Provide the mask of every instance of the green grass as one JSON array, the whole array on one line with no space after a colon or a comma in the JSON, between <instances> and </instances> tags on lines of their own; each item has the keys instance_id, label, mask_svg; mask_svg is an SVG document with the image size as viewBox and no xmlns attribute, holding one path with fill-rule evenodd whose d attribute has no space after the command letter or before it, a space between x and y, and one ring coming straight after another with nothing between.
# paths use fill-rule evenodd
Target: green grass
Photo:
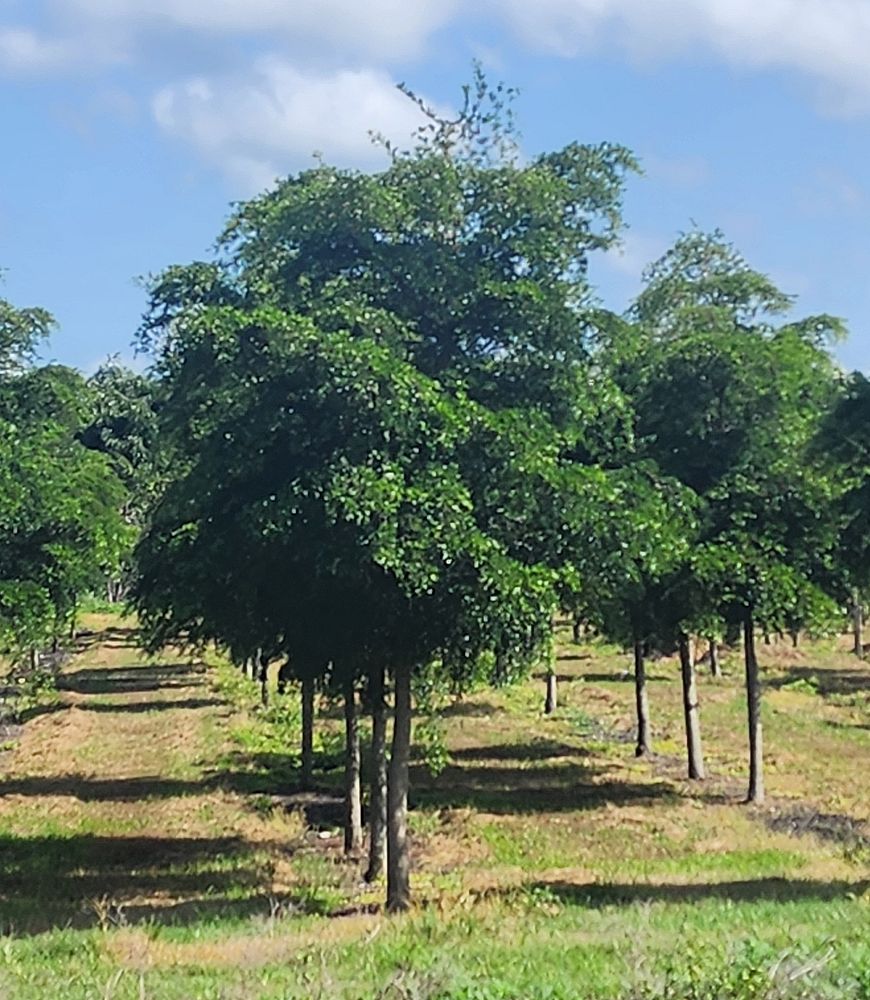
<instances>
[{"instance_id":1,"label":"green grass","mask_svg":"<svg viewBox=\"0 0 870 1000\"><path fill-rule=\"evenodd\" d=\"M358 862L344 860L328 823L316 832L275 804L274 794L292 788L298 769L299 714L295 696L259 708L257 686L224 663L213 662L208 675L166 668L118 645L117 628L112 643L94 643L69 670L95 670L74 714L64 709L32 720L19 747L0 763L13 794L0 797L0 998L19 1000L282 1000L297 998L688 1000L870 1000L870 904L867 854L859 830L868 817L865 774L870 755L867 672L828 640L793 653L782 647L764 648L769 804L763 811L740 805L745 771L739 662L726 656L726 677L714 683L699 667L708 782L696 785L683 779L679 688L673 663L654 663L650 690L656 758L634 760L627 656L609 647L565 645L559 665L561 706L551 718L541 716L542 679L498 691L481 690L445 710L437 727L441 770L415 765L411 830L414 843L416 910L401 919L381 914L382 886L363 886ZM319 720L320 786L330 795L339 783L340 718ZM782 823L794 811L823 818L831 835L791 835ZM118 676L128 687L93 682Z\"/></svg>"}]
</instances>

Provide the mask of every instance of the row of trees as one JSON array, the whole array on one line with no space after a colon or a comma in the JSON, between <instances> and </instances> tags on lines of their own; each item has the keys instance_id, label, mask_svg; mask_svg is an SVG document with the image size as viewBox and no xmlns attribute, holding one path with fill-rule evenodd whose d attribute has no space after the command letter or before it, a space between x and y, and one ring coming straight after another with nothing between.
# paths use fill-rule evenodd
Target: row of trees
<instances>
[{"instance_id":1,"label":"row of trees","mask_svg":"<svg viewBox=\"0 0 870 1000\"><path fill-rule=\"evenodd\" d=\"M216 644L260 673L279 660L283 682L298 680L303 702L302 778L310 782L314 688L342 693L346 708L347 848L361 847L359 705L372 713L369 878L378 877L386 855L388 908L403 910L411 899L406 825L412 696L436 678L458 691L471 684L508 682L552 657L554 616L560 609L634 650L639 755L651 751L644 662L652 652L680 653L689 777L705 775L690 634L717 643L743 633L749 722L750 801L764 798L756 630L823 630L867 587L870 387L861 376L844 377L828 352L843 327L831 316L791 319L792 300L747 264L719 233L689 232L647 272L643 291L624 316L601 310L587 276L589 259L619 239L623 185L639 165L622 146L573 144L530 160L520 156L510 117L511 93L476 74L456 119L444 120L418 100L427 122L407 152L382 141L388 164L373 175L318 165L235 207L211 260L171 268L154 278L138 344L154 359L149 380L115 370L92 388L105 405L65 431L70 448L106 475L106 511L144 529L135 551L133 597L147 646ZM118 545L91 567L116 576L125 550ZM555 673L549 670L546 708L557 705ZM387 754L387 693L392 692L392 744ZM76 498L89 481L76 473Z\"/></svg>"},{"instance_id":2,"label":"row of trees","mask_svg":"<svg viewBox=\"0 0 870 1000\"><path fill-rule=\"evenodd\" d=\"M510 93L477 77L456 120L445 121L419 101L428 121L410 152L385 144L389 165L374 175L317 165L236 208L218 242L217 259L169 269L154 280L140 341L154 358L174 472L138 550L137 606L150 644L219 642L238 660L282 661L282 675L302 681L306 720L314 682L344 691L348 734L348 845L360 842L356 702L361 690L374 716L369 875L378 873L386 825L388 907L403 910L410 894L405 820L413 677L435 669L456 689L482 680L502 684L551 654L553 615L560 607L635 650L639 754L651 749L643 663L650 651L680 652L690 778L705 775L690 633L718 642L736 629L744 638L750 740L750 801L764 798L756 630L821 628L837 617L852 588L866 585L866 382L842 377L828 350L843 328L832 316L790 319L792 300L746 263L719 233L689 232L647 272L643 292L624 317L600 310L587 277L589 255L614 245L620 230L622 185L638 164L623 146L574 144L528 161L520 158L510 125ZM385 668L393 689L393 737L385 784ZM550 671L547 701L555 705L555 675Z\"/></svg>"},{"instance_id":3,"label":"row of trees","mask_svg":"<svg viewBox=\"0 0 870 1000\"><path fill-rule=\"evenodd\" d=\"M109 362L89 380L68 367L36 364L38 349L53 326L52 316L40 308L18 308L0 298L0 651L17 663L35 665L40 650L56 649L61 638L73 630L80 597L111 588L116 596L131 569L130 558L146 506L138 471L151 462L153 434L142 442L143 456L126 453L136 434L147 428L156 429L150 381ZM137 398L147 408L137 432L129 416Z\"/></svg>"}]
</instances>

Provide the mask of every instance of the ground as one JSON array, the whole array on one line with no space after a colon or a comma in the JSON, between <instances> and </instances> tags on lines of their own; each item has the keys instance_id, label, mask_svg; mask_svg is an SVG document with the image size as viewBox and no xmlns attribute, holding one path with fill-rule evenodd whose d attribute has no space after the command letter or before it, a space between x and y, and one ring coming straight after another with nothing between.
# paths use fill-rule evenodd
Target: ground
<instances>
[{"instance_id":1,"label":"ground","mask_svg":"<svg viewBox=\"0 0 870 1000\"><path fill-rule=\"evenodd\" d=\"M870 998L870 669L833 640L794 651L787 642L763 646L768 804L755 808L740 803L745 789L744 707L738 656L725 657L725 677L715 680L699 665L707 782L685 781L677 666L667 659L651 665L650 695L656 753L640 762L633 755L629 657L599 644L560 646L558 712L542 716L543 678L498 691L484 690L443 707L441 727L449 758L437 777L415 765L413 803L415 911L398 919L381 913L382 886L363 886L358 862L343 860L335 824L338 748L337 713L325 706L320 724L321 790L307 797L294 793L298 712L294 693L261 712L255 685L215 659L146 658L137 650L131 621L94 615L59 679L59 692L27 707L24 726L0 746L0 999L283 998L611 998L621 1000L777 1000L795 997Z\"/></svg>"}]
</instances>

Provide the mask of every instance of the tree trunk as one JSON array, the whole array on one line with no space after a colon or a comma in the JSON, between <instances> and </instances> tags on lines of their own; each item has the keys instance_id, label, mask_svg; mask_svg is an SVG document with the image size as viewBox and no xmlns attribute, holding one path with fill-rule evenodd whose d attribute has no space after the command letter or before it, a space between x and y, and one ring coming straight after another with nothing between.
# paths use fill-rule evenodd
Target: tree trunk
<instances>
[{"instance_id":1,"label":"tree trunk","mask_svg":"<svg viewBox=\"0 0 870 1000\"><path fill-rule=\"evenodd\" d=\"M392 748L388 774L387 881L387 911L393 913L407 910L410 905L410 862L407 838L407 805L409 778L409 764L411 733L411 671L406 667L395 670L394 718Z\"/></svg>"},{"instance_id":2,"label":"tree trunk","mask_svg":"<svg viewBox=\"0 0 870 1000\"><path fill-rule=\"evenodd\" d=\"M762 803L765 797L763 774L763 746L761 712L761 693L757 658L755 649L754 624L751 611L747 610L744 622L744 651L749 734L749 786L747 800L752 803Z\"/></svg>"},{"instance_id":3,"label":"tree trunk","mask_svg":"<svg viewBox=\"0 0 870 1000\"><path fill-rule=\"evenodd\" d=\"M651 752L651 741L648 697L647 692L643 643L635 639L634 646L634 673L637 727L637 741L635 753L637 757L644 756Z\"/></svg>"},{"instance_id":4,"label":"tree trunk","mask_svg":"<svg viewBox=\"0 0 870 1000\"><path fill-rule=\"evenodd\" d=\"M572 624L572 636L574 644L579 644L583 638L583 623L581 619L575 618Z\"/></svg>"},{"instance_id":5,"label":"tree trunk","mask_svg":"<svg viewBox=\"0 0 870 1000\"><path fill-rule=\"evenodd\" d=\"M314 712L314 680L310 677L304 677L301 686L301 722L302 726L301 743L301 782L303 790L309 790L312 784L313 770L313 734Z\"/></svg>"},{"instance_id":6,"label":"tree trunk","mask_svg":"<svg viewBox=\"0 0 870 1000\"><path fill-rule=\"evenodd\" d=\"M361 785L360 780L361 768L359 722L356 704L355 682L351 679L345 682L344 697L345 731L346 746L345 751L345 801L344 850L346 854L357 855L362 848L362 837Z\"/></svg>"},{"instance_id":7,"label":"tree trunk","mask_svg":"<svg viewBox=\"0 0 870 1000\"><path fill-rule=\"evenodd\" d=\"M373 667L370 676L370 693L372 721L370 805L369 826L370 830L368 867L364 877L367 882L372 882L379 878L384 869L386 854L387 800L386 707L384 696L385 679L383 666Z\"/></svg>"},{"instance_id":8,"label":"tree trunk","mask_svg":"<svg viewBox=\"0 0 870 1000\"><path fill-rule=\"evenodd\" d=\"M792 645L792 647L796 649L799 648L799 634L800 636L799 629L795 628L790 630L790 634Z\"/></svg>"},{"instance_id":9,"label":"tree trunk","mask_svg":"<svg viewBox=\"0 0 870 1000\"><path fill-rule=\"evenodd\" d=\"M265 654L260 653L257 660L258 678L260 686L261 703L263 707L268 707L269 702L268 673L269 660Z\"/></svg>"},{"instance_id":10,"label":"tree trunk","mask_svg":"<svg viewBox=\"0 0 870 1000\"><path fill-rule=\"evenodd\" d=\"M858 658L863 660L864 656L863 643L863 608L857 591L853 592L852 611L853 641L853 652Z\"/></svg>"},{"instance_id":11,"label":"tree trunk","mask_svg":"<svg viewBox=\"0 0 870 1000\"><path fill-rule=\"evenodd\" d=\"M688 775L690 779L703 779L705 775L700 729L699 706L695 674L688 635L681 633L679 637L679 654L681 667L682 689L688 764Z\"/></svg>"},{"instance_id":12,"label":"tree trunk","mask_svg":"<svg viewBox=\"0 0 870 1000\"><path fill-rule=\"evenodd\" d=\"M546 677L545 714L551 714L556 710L558 702L557 693L557 680L554 668L552 664L548 669Z\"/></svg>"},{"instance_id":13,"label":"tree trunk","mask_svg":"<svg viewBox=\"0 0 870 1000\"><path fill-rule=\"evenodd\" d=\"M708 638L709 648L711 673L714 678L718 678L722 676L721 671L721 667L719 653L719 644L715 637Z\"/></svg>"}]
</instances>

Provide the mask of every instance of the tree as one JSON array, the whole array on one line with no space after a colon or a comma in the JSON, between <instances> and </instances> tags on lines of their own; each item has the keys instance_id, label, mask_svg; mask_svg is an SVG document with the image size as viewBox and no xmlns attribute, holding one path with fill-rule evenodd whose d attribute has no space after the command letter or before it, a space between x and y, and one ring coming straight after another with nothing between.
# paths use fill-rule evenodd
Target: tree
<instances>
[{"instance_id":1,"label":"tree","mask_svg":"<svg viewBox=\"0 0 870 1000\"><path fill-rule=\"evenodd\" d=\"M853 652L860 658L864 657L862 596L870 589L870 473L870 383L862 373L854 372L845 380L841 391L821 425L813 448L814 456L838 485L837 510L840 520L840 538L835 565L839 571L839 578L834 581L832 588L842 602L850 605L854 635Z\"/></svg>"},{"instance_id":2,"label":"tree","mask_svg":"<svg viewBox=\"0 0 870 1000\"><path fill-rule=\"evenodd\" d=\"M307 630L304 614L292 620L287 581L304 579L319 595L345 591L361 614L355 645L379 652L390 667L394 692L394 725L388 796L388 906L400 910L408 904L408 858L405 835L412 673L433 660L460 682L487 656L501 679L530 662L547 641L558 581L571 573L559 511L584 483L563 473L559 460L588 461L590 399L585 331L590 299L586 273L589 252L611 246L619 233L622 178L636 163L623 147L575 145L521 164L509 125L509 92L488 86L478 72L458 119L446 121L420 103L429 120L410 152L384 144L391 160L382 172L368 175L320 166L280 182L273 190L238 207L223 233L217 261L170 269L155 279L140 341L154 352L167 397L162 419L176 474L139 551L138 605L154 641L179 634L213 637L225 593L253 577L245 635L259 633L288 656ZM198 556L210 567L206 598L189 594L190 570L165 567L165 559L188 563ZM363 673L359 656L331 660ZM215 531L219 523L238 541L230 548Z\"/></svg>"},{"instance_id":3,"label":"tree","mask_svg":"<svg viewBox=\"0 0 870 1000\"><path fill-rule=\"evenodd\" d=\"M821 583L830 572L837 525L831 515L834 484L810 458L809 445L836 391L836 374L825 344L842 332L840 322L825 315L777 325L775 321L792 303L768 279L754 271L720 235L694 232L680 238L672 250L646 272L646 286L631 312L632 325L617 327L603 348L619 383L635 402L638 448L665 473L676 477L699 496L704 506L701 527L685 586L686 623L701 622L708 631L711 619L739 621L744 631L750 739L750 801L763 799L759 678L753 638L755 624L784 628L812 601L826 603Z\"/></svg>"},{"instance_id":4,"label":"tree","mask_svg":"<svg viewBox=\"0 0 870 1000\"><path fill-rule=\"evenodd\" d=\"M86 384L79 374L63 366L25 367L39 339L51 325L51 318L41 310L17 311L4 301L0 305L4 358L0 363L0 601L0 641L4 650L19 658L49 643L55 644L74 618L78 596L94 588L116 565L127 536L115 509L122 487L106 462L80 445L75 436L90 404Z\"/></svg>"}]
</instances>

